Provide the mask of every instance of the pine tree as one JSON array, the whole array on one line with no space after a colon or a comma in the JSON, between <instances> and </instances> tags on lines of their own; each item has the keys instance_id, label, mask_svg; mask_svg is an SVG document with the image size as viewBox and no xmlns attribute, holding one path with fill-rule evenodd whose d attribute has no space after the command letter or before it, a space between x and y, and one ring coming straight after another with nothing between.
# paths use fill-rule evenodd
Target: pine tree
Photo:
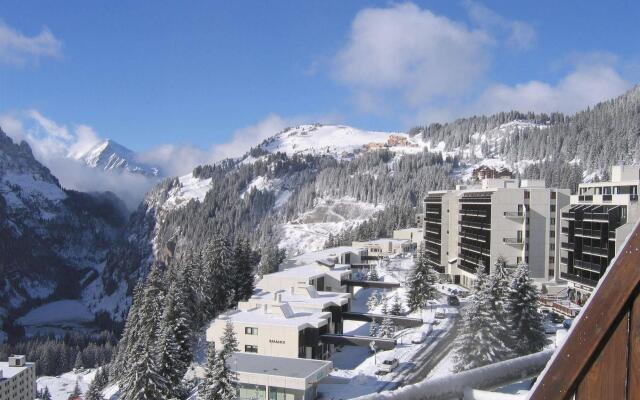
<instances>
[{"instance_id":1,"label":"pine tree","mask_svg":"<svg viewBox=\"0 0 640 400\"><path fill-rule=\"evenodd\" d=\"M260 263L258 269L259 275L262 276L278 271L279 267L282 262L286 258L286 254L284 249L279 249L276 243L269 243L263 248L263 252Z\"/></svg>"},{"instance_id":2,"label":"pine tree","mask_svg":"<svg viewBox=\"0 0 640 400\"><path fill-rule=\"evenodd\" d=\"M226 356L224 352L216 353L215 347L212 342L209 346L207 364L204 379L199 389L198 400L233 400L236 396L236 392L231 377L231 373L226 363Z\"/></svg>"},{"instance_id":3,"label":"pine tree","mask_svg":"<svg viewBox=\"0 0 640 400\"><path fill-rule=\"evenodd\" d=\"M237 239L234 249L234 258L236 271L235 286L236 297L235 302L248 299L253 293L255 284L254 267L252 260L252 251L248 242L243 239Z\"/></svg>"},{"instance_id":4,"label":"pine tree","mask_svg":"<svg viewBox=\"0 0 640 400\"><path fill-rule=\"evenodd\" d=\"M235 297L235 292L233 278L233 253L228 243L223 237L218 235L213 238L205 247L202 253L202 280L203 284L201 293L203 300L202 306L205 319L209 319L233 305L233 300Z\"/></svg>"},{"instance_id":5,"label":"pine tree","mask_svg":"<svg viewBox=\"0 0 640 400\"><path fill-rule=\"evenodd\" d=\"M76 370L80 370L84 368L84 362L82 354L82 351L77 351L77 353L74 365L74 369Z\"/></svg>"},{"instance_id":6,"label":"pine tree","mask_svg":"<svg viewBox=\"0 0 640 400\"><path fill-rule=\"evenodd\" d=\"M367 308L369 312L371 312L375 310L375 308L379 305L378 298L378 294L377 296L378 291L373 291L370 295L367 301Z\"/></svg>"},{"instance_id":7,"label":"pine tree","mask_svg":"<svg viewBox=\"0 0 640 400\"><path fill-rule=\"evenodd\" d=\"M223 347L222 352L224 353L225 357L231 355L235 352L239 350L238 347L238 342L232 321L229 319L227 319L221 340Z\"/></svg>"},{"instance_id":8,"label":"pine tree","mask_svg":"<svg viewBox=\"0 0 640 400\"><path fill-rule=\"evenodd\" d=\"M506 301L507 324L512 338L511 344L514 351L517 356L522 356L541 351L544 347L546 340L544 332L542 317L537 311L537 304L539 297L538 292L529 276L529 269L527 264L522 263L518 265L509 286Z\"/></svg>"},{"instance_id":9,"label":"pine tree","mask_svg":"<svg viewBox=\"0 0 640 400\"><path fill-rule=\"evenodd\" d=\"M111 376L114 381L118 381L127 374L129 364L128 359L128 354L136 344L138 340L140 331L139 326L140 321L139 314L139 310L144 300L144 286L141 280L133 290L132 303L129 310L125 324L124 330L121 338L118 343L116 357L110 369Z\"/></svg>"},{"instance_id":10,"label":"pine tree","mask_svg":"<svg viewBox=\"0 0 640 400\"><path fill-rule=\"evenodd\" d=\"M367 276L367 280L370 281L378 281L379 279L379 274L378 276L376 265L370 265L370 268Z\"/></svg>"},{"instance_id":11,"label":"pine tree","mask_svg":"<svg viewBox=\"0 0 640 400\"><path fill-rule=\"evenodd\" d=\"M499 320L496 313L491 294L490 294L484 267L478 266L472 294L468 303L463 310L460 332L455 343L456 352L454 358L456 372L462 371L490 364L507 359L512 354L503 340L507 335L505 326Z\"/></svg>"},{"instance_id":12,"label":"pine tree","mask_svg":"<svg viewBox=\"0 0 640 400\"><path fill-rule=\"evenodd\" d=\"M187 318L187 312L184 303L184 294L178 287L177 282L173 282L165 299L164 309L160 325L160 333L158 347L157 351L159 359L159 372L169 383L169 388L178 388L191 360L191 332ZM172 390L165 395L175 395L175 391Z\"/></svg>"},{"instance_id":13,"label":"pine tree","mask_svg":"<svg viewBox=\"0 0 640 400\"><path fill-rule=\"evenodd\" d=\"M85 397L85 400L104 400L99 383L94 379L90 385Z\"/></svg>"},{"instance_id":14,"label":"pine tree","mask_svg":"<svg viewBox=\"0 0 640 400\"><path fill-rule=\"evenodd\" d=\"M41 397L42 399L43 400L52 400L52 398L49 390L47 386L46 385Z\"/></svg>"},{"instance_id":15,"label":"pine tree","mask_svg":"<svg viewBox=\"0 0 640 400\"><path fill-rule=\"evenodd\" d=\"M378 337L387 338L392 338L395 331L395 326L392 320L389 315L388 305L388 301L386 297L382 302L382 307L381 311L384 316L382 322L378 331Z\"/></svg>"},{"instance_id":16,"label":"pine tree","mask_svg":"<svg viewBox=\"0 0 640 400\"><path fill-rule=\"evenodd\" d=\"M407 296L407 303L410 310L415 311L426 307L428 300L436 299L437 295L436 285L437 279L436 275L428 261L426 249L421 245L415 265L409 276L407 283L408 287Z\"/></svg>"},{"instance_id":17,"label":"pine tree","mask_svg":"<svg viewBox=\"0 0 640 400\"><path fill-rule=\"evenodd\" d=\"M373 318L370 324L369 332L369 336L375 337L379 337L379 325L376 319L374 318Z\"/></svg>"},{"instance_id":18,"label":"pine tree","mask_svg":"<svg viewBox=\"0 0 640 400\"><path fill-rule=\"evenodd\" d=\"M394 296L393 303L390 311L392 315L396 315L397 316L401 315L403 311L403 307L399 297L397 293Z\"/></svg>"}]
</instances>

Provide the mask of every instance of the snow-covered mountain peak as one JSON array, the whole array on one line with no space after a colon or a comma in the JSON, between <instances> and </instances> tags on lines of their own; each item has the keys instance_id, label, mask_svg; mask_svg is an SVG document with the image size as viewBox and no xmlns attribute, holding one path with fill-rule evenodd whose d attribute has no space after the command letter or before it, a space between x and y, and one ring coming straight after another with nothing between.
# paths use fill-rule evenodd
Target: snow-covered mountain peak
<instances>
[{"instance_id":1,"label":"snow-covered mountain peak","mask_svg":"<svg viewBox=\"0 0 640 400\"><path fill-rule=\"evenodd\" d=\"M147 176L160 176L160 171L157 167L138 162L136 153L129 149L110 139L106 139L84 153L78 155L74 158L81 160L88 166L92 168L99 168L106 171L121 170Z\"/></svg>"},{"instance_id":2,"label":"snow-covered mountain peak","mask_svg":"<svg viewBox=\"0 0 640 400\"><path fill-rule=\"evenodd\" d=\"M324 154L331 155L337 158L350 157L362 150L377 149L387 147L401 152L401 148L414 149L423 145L405 133L373 131L364 130L342 125L302 125L292 128L288 128L261 143L263 149L272 153L281 152L291 155L296 154L313 154L317 155Z\"/></svg>"}]
</instances>

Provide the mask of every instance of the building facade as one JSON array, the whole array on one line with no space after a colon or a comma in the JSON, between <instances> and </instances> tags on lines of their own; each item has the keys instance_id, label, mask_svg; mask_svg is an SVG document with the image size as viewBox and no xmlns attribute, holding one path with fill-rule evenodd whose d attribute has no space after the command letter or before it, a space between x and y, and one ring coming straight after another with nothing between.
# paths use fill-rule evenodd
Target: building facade
<instances>
[{"instance_id":1,"label":"building facade","mask_svg":"<svg viewBox=\"0 0 640 400\"><path fill-rule=\"evenodd\" d=\"M429 192L425 199L423 228L424 242L429 262L439 273L447 275L455 283L469 288L473 283L477 267L482 266L488 274L493 274L498 257L502 257L508 265L514 266L525 261L529 266L533 280L544 281L555 279L558 274L560 210L569 203L569 190L546 188L544 182L535 180L485 179L478 185L458 185L455 190Z\"/></svg>"},{"instance_id":2,"label":"building facade","mask_svg":"<svg viewBox=\"0 0 640 400\"><path fill-rule=\"evenodd\" d=\"M561 278L568 280L571 298L581 305L590 294L631 231L640 214L638 208L638 187L640 183L640 166L613 166L611 173L611 180L606 182L597 182L580 184L576 195L571 196L571 204L564 208L562 214L561 269Z\"/></svg>"},{"instance_id":3,"label":"building facade","mask_svg":"<svg viewBox=\"0 0 640 400\"><path fill-rule=\"evenodd\" d=\"M0 362L0 400L33 400L36 395L36 378L35 363L30 363L26 362L26 356L22 355L13 355L8 358L8 362Z\"/></svg>"}]
</instances>

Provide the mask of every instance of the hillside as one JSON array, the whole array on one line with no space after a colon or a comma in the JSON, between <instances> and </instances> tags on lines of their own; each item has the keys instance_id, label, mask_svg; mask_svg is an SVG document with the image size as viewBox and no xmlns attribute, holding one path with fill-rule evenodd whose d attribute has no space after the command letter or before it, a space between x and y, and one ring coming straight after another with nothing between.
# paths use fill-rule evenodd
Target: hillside
<instances>
[{"instance_id":1,"label":"hillside","mask_svg":"<svg viewBox=\"0 0 640 400\"><path fill-rule=\"evenodd\" d=\"M90 235L84 248L71 253L67 242L62 250L41 240L41 250L30 252L20 249L19 241L9 249L22 267L13 267L17 278L29 283L33 274L49 278L36 279L38 290L52 297L51 276L60 276L53 272L82 263L82 272L95 271L83 279L71 280L75 289L71 291L93 312L105 311L116 320L124 319L135 282L146 273L153 262L181 263L186 254L199 251L210 238L217 234L248 239L253 247L264 252L276 246L285 248L289 254L321 248L330 236L334 243L347 243L354 238L365 239L389 235L394 228L412 225L426 191L449 188L458 181L470 179L472 170L480 165L508 168L522 177L544 179L551 185L574 188L581 180L607 176L605 172L615 162L638 162L640 123L640 90L636 88L619 98L605 102L571 116L511 112L461 119L450 123L419 126L406 133L371 132L340 125L305 125L289 128L258 144L242 157L195 168L192 174L176 178L167 178L150 191L123 228L121 224L103 225L108 237L94 245ZM61 206L82 195L62 189L43 166L37 167L22 145L12 145L12 153L21 152L38 179L25 185L24 178L5 173L3 202L16 205L17 199L35 209L22 215L21 224L36 224L35 232L55 232L45 217L30 221L25 215L55 216L76 211ZM61 266L40 266L37 254L52 254ZM17 236L14 225L4 218L3 234ZM17 299L26 298L27 288L14 284ZM19 209L12 205L11 215L15 216ZM67 254L80 258L73 264ZM70 217L72 227L81 223ZM99 225L105 222L99 219L91 223ZM15 184L24 188L17 194ZM86 249L97 250L86 255Z\"/></svg>"},{"instance_id":2,"label":"hillside","mask_svg":"<svg viewBox=\"0 0 640 400\"><path fill-rule=\"evenodd\" d=\"M74 156L74 158L81 161L91 168L95 168L107 171L124 171L135 174L138 174L150 177L156 177L161 174L159 168L155 166L148 165L137 160L137 155L131 150L110 139L107 139L85 152Z\"/></svg>"}]
</instances>

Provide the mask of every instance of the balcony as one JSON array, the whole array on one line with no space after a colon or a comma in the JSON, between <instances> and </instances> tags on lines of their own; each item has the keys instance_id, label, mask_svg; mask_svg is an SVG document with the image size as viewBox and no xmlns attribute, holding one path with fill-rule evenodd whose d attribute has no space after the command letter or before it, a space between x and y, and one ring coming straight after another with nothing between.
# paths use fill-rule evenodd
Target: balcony
<instances>
[{"instance_id":1,"label":"balcony","mask_svg":"<svg viewBox=\"0 0 640 400\"><path fill-rule=\"evenodd\" d=\"M562 279L566 279L566 280L575 282L589 286L594 287L596 286L598 282L593 280L576 275L563 272L561 272L560 275Z\"/></svg>"},{"instance_id":2,"label":"balcony","mask_svg":"<svg viewBox=\"0 0 640 400\"><path fill-rule=\"evenodd\" d=\"M578 198L579 201L582 202L592 202L593 200L593 195L579 195Z\"/></svg>"},{"instance_id":3,"label":"balcony","mask_svg":"<svg viewBox=\"0 0 640 400\"><path fill-rule=\"evenodd\" d=\"M491 201L491 197L485 196L481 196L475 197L469 196L467 197L463 197L459 199L460 204L461 203L490 203Z\"/></svg>"},{"instance_id":4,"label":"balcony","mask_svg":"<svg viewBox=\"0 0 640 400\"><path fill-rule=\"evenodd\" d=\"M488 249L483 249L483 248L479 246L473 245L459 241L458 246L464 249L482 254L486 252L488 253Z\"/></svg>"},{"instance_id":5,"label":"balcony","mask_svg":"<svg viewBox=\"0 0 640 400\"><path fill-rule=\"evenodd\" d=\"M603 248L584 245L583 244L582 252L587 253L599 256L608 257L608 248Z\"/></svg>"},{"instance_id":6,"label":"balcony","mask_svg":"<svg viewBox=\"0 0 640 400\"><path fill-rule=\"evenodd\" d=\"M485 218L487 218L488 214L484 212L482 212L475 210L460 210L459 213L460 215L467 216Z\"/></svg>"},{"instance_id":7,"label":"balcony","mask_svg":"<svg viewBox=\"0 0 640 400\"><path fill-rule=\"evenodd\" d=\"M424 221L428 223L441 224L441 218L426 217L425 216Z\"/></svg>"},{"instance_id":8,"label":"balcony","mask_svg":"<svg viewBox=\"0 0 640 400\"><path fill-rule=\"evenodd\" d=\"M564 212L561 214L562 218L574 220L572 219L575 219L575 212L570 211L568 212Z\"/></svg>"},{"instance_id":9,"label":"balcony","mask_svg":"<svg viewBox=\"0 0 640 400\"><path fill-rule=\"evenodd\" d=\"M568 263L568 258L564 257L561 257L560 259L560 263L564 265L567 265Z\"/></svg>"},{"instance_id":10,"label":"balcony","mask_svg":"<svg viewBox=\"0 0 640 400\"><path fill-rule=\"evenodd\" d=\"M487 242L487 238L485 236L481 235L474 234L472 233L466 232L462 229L459 233L459 237L480 242L485 243Z\"/></svg>"},{"instance_id":11,"label":"balcony","mask_svg":"<svg viewBox=\"0 0 640 400\"><path fill-rule=\"evenodd\" d=\"M600 239L602 235L602 232L598 230L588 230L580 228L575 228L574 231L574 235L577 236L585 237L595 239Z\"/></svg>"},{"instance_id":12,"label":"balcony","mask_svg":"<svg viewBox=\"0 0 640 400\"><path fill-rule=\"evenodd\" d=\"M602 269L601 265L590 262L579 260L574 260L574 267L579 269L586 270L600 274Z\"/></svg>"},{"instance_id":13,"label":"balcony","mask_svg":"<svg viewBox=\"0 0 640 400\"><path fill-rule=\"evenodd\" d=\"M561 242L561 248L569 251L573 251L574 249L574 245L576 244L569 242Z\"/></svg>"},{"instance_id":14,"label":"balcony","mask_svg":"<svg viewBox=\"0 0 640 400\"><path fill-rule=\"evenodd\" d=\"M562 227L561 229L561 233L564 234L569 234L569 228L567 227Z\"/></svg>"},{"instance_id":15,"label":"balcony","mask_svg":"<svg viewBox=\"0 0 640 400\"><path fill-rule=\"evenodd\" d=\"M480 222L470 221L466 219L461 219L457 222L462 226L466 226L477 229L481 229L490 230L491 228L491 224L487 222Z\"/></svg>"},{"instance_id":16,"label":"balcony","mask_svg":"<svg viewBox=\"0 0 640 400\"><path fill-rule=\"evenodd\" d=\"M503 213L506 218L524 218L524 212L522 211L506 211Z\"/></svg>"},{"instance_id":17,"label":"balcony","mask_svg":"<svg viewBox=\"0 0 640 400\"><path fill-rule=\"evenodd\" d=\"M524 245L524 238L519 238L515 237L517 238L503 238L503 243L513 245Z\"/></svg>"}]
</instances>

